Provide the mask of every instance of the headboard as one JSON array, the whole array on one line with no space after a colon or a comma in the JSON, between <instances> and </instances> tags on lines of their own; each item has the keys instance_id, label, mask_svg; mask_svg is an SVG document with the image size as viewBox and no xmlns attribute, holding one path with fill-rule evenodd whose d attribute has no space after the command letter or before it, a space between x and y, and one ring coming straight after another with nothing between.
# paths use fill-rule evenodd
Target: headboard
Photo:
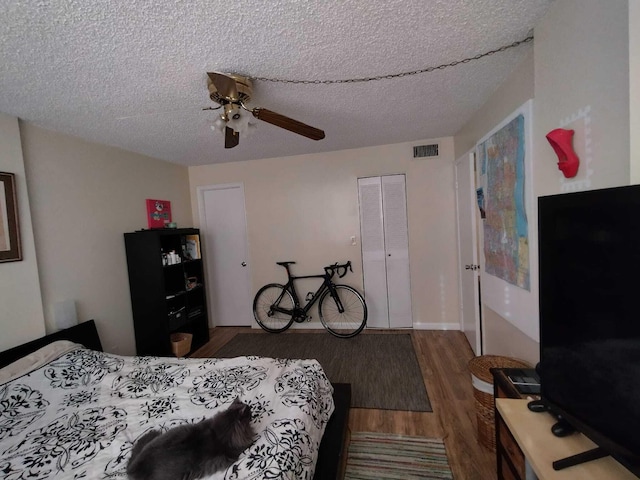
<instances>
[{"instance_id":1,"label":"headboard","mask_svg":"<svg viewBox=\"0 0 640 480\"><path fill-rule=\"evenodd\" d=\"M102 351L102 345L96 327L94 320L89 320L76 325L53 333L21 345L12 348L0 353L0 368L1 368L28 354L33 352L46 345L59 340L67 340L81 344L90 349Z\"/></svg>"}]
</instances>

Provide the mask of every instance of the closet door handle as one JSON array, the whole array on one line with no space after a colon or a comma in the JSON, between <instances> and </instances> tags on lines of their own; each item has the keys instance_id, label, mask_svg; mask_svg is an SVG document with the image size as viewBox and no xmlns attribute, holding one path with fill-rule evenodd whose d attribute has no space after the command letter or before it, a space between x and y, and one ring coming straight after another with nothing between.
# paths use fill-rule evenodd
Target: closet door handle
<instances>
[{"instance_id":1,"label":"closet door handle","mask_svg":"<svg viewBox=\"0 0 640 480\"><path fill-rule=\"evenodd\" d=\"M246 267L247 264L244 260L241 264L242 267Z\"/></svg>"}]
</instances>

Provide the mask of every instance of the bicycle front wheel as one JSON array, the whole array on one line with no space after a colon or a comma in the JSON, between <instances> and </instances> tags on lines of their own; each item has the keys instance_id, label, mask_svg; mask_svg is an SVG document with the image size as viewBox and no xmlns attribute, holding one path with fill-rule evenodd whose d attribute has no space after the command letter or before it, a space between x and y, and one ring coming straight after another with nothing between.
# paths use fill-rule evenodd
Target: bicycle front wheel
<instances>
[{"instance_id":1,"label":"bicycle front wheel","mask_svg":"<svg viewBox=\"0 0 640 480\"><path fill-rule=\"evenodd\" d=\"M336 337L345 338L353 337L362 331L366 325L367 315L367 309L365 301L358 291L349 286L343 285L335 285L335 290L342 304L344 311L340 314L337 303L328 289L321 297L319 303L319 315L322 323L327 330Z\"/></svg>"},{"instance_id":2,"label":"bicycle front wheel","mask_svg":"<svg viewBox=\"0 0 640 480\"><path fill-rule=\"evenodd\" d=\"M280 284L269 284L262 287L257 293L254 299L253 306L254 317L261 328L270 333L278 333L283 331L290 327L293 322L293 314L275 311L274 307L288 310L293 312L294 306L294 302L291 293Z\"/></svg>"}]
</instances>

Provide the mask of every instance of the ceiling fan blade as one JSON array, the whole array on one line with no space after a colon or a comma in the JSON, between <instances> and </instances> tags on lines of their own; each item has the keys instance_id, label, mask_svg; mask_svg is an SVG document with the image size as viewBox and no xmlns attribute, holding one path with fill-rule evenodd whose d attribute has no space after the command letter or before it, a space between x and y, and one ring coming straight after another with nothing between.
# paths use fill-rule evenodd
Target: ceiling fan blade
<instances>
[{"instance_id":1,"label":"ceiling fan blade","mask_svg":"<svg viewBox=\"0 0 640 480\"><path fill-rule=\"evenodd\" d=\"M239 98L237 89L236 80L224 74L216 72L206 72L219 94L231 100L236 100Z\"/></svg>"},{"instance_id":2,"label":"ceiling fan blade","mask_svg":"<svg viewBox=\"0 0 640 480\"><path fill-rule=\"evenodd\" d=\"M325 133L321 130L310 126L298 121L264 108L255 108L251 111L255 118L266 122L314 140L319 140L325 138Z\"/></svg>"},{"instance_id":3,"label":"ceiling fan blade","mask_svg":"<svg viewBox=\"0 0 640 480\"><path fill-rule=\"evenodd\" d=\"M225 131L225 148L232 148L238 145L239 143L239 133L235 131L231 128L226 126Z\"/></svg>"}]
</instances>

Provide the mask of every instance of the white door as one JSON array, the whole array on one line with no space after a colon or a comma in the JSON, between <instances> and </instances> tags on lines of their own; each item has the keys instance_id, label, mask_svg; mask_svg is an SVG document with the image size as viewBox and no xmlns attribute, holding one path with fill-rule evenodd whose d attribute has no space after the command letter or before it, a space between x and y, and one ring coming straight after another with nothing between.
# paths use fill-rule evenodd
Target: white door
<instances>
[{"instance_id":1,"label":"white door","mask_svg":"<svg viewBox=\"0 0 640 480\"><path fill-rule=\"evenodd\" d=\"M206 264L208 279L208 294L210 305L210 326L250 326L253 318L252 308L251 279L249 268L247 232L243 184L227 184L197 187L201 228L206 252Z\"/></svg>"},{"instance_id":2,"label":"white door","mask_svg":"<svg viewBox=\"0 0 640 480\"><path fill-rule=\"evenodd\" d=\"M476 220L477 204L475 185L474 160L474 153L467 153L455 162L455 170L458 243L459 277L460 314L463 331L476 355L482 355L482 338L480 314L479 270L477 248L477 224Z\"/></svg>"},{"instance_id":3,"label":"white door","mask_svg":"<svg viewBox=\"0 0 640 480\"><path fill-rule=\"evenodd\" d=\"M403 328L412 327L412 321L407 220L405 175L388 175L390 176L362 178L358 180L359 192L363 265L365 297L369 311L367 325L373 328Z\"/></svg>"}]
</instances>

